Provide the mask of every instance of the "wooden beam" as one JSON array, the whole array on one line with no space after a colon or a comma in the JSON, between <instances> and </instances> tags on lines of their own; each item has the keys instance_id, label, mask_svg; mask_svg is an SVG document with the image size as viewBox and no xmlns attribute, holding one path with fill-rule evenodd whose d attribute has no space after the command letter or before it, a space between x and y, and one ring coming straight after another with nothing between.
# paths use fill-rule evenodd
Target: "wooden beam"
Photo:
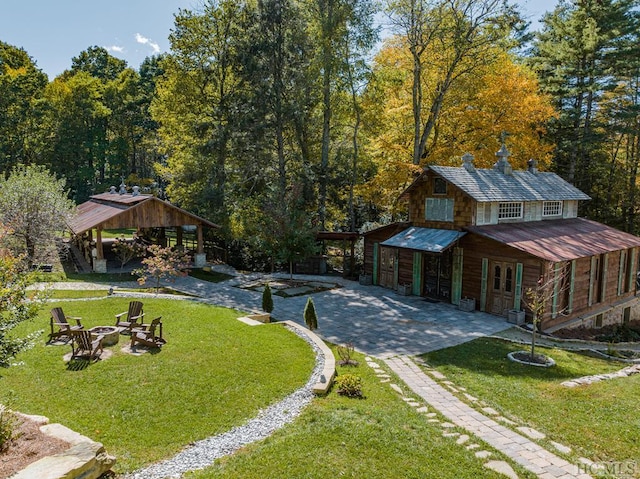
<instances>
[{"instance_id":1,"label":"wooden beam","mask_svg":"<svg viewBox=\"0 0 640 479\"><path fill-rule=\"evenodd\" d=\"M101 228L97 228L96 231L96 239L97 259L100 260L104 259L103 246L102 241Z\"/></svg>"},{"instance_id":2,"label":"wooden beam","mask_svg":"<svg viewBox=\"0 0 640 479\"><path fill-rule=\"evenodd\" d=\"M198 223L197 228L197 253L200 254L204 253L203 231L203 225Z\"/></svg>"}]
</instances>

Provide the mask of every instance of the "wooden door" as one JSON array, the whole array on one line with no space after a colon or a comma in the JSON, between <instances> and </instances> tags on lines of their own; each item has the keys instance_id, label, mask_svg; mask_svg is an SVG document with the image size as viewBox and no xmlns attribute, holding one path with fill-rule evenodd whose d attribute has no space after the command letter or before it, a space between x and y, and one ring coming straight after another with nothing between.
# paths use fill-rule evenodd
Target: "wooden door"
<instances>
[{"instance_id":1,"label":"wooden door","mask_svg":"<svg viewBox=\"0 0 640 479\"><path fill-rule=\"evenodd\" d=\"M380 247L380 262L379 281L379 285L383 287L395 289L396 287L397 248Z\"/></svg>"},{"instance_id":2,"label":"wooden door","mask_svg":"<svg viewBox=\"0 0 640 479\"><path fill-rule=\"evenodd\" d=\"M489 311L494 314L506 316L509 310L513 308L514 294L516 284L515 277L515 267L514 263L507 262L491 261L489 267L490 278L489 279Z\"/></svg>"},{"instance_id":3,"label":"wooden door","mask_svg":"<svg viewBox=\"0 0 640 479\"><path fill-rule=\"evenodd\" d=\"M423 262L424 264L424 292L425 296L442 300L451 301L452 277L452 256L451 251L446 251L440 254L425 254Z\"/></svg>"}]
</instances>

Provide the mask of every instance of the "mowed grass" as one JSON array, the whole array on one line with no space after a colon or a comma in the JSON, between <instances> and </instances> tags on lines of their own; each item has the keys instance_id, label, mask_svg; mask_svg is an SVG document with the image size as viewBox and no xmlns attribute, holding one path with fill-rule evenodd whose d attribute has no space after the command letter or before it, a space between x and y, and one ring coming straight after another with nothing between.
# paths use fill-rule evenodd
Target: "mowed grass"
<instances>
[{"instance_id":1,"label":"mowed grass","mask_svg":"<svg viewBox=\"0 0 640 479\"><path fill-rule=\"evenodd\" d=\"M211 467L184 475L190 479L232 478L243 479L286 478L326 479L342 477L376 479L405 478L426 479L505 478L483 466L484 461L475 457L474 452L456 444L456 437L443 437L443 428L429 422L423 413L408 405L387 383L383 383L365 363L362 355L357 355L360 367L338 367L338 374L351 373L363 378L365 399L351 399L338 395L334 388L326 397L318 398L304 410L300 417L265 440L248 446L233 455L220 459ZM522 479L534 476L514 466ZM400 385L396 378L391 380Z\"/></svg>"},{"instance_id":2,"label":"mowed grass","mask_svg":"<svg viewBox=\"0 0 640 479\"><path fill-rule=\"evenodd\" d=\"M537 351L549 355L556 361L557 365L548 369L526 366L509 361L506 356L509 351L526 349L526 347L495 339L483 338L458 346L423 355L426 362L444 374L457 385L464 386L470 394L480 398L504 415L546 433L549 439L573 447L575 456L583 456L594 461L623 461L636 460L640 455L640 417L637 413L640 390L640 375L605 381L575 388L562 387L560 382L578 377L615 371L624 368L626 364L591 358L580 354L556 349L537 348Z\"/></svg>"},{"instance_id":3,"label":"mowed grass","mask_svg":"<svg viewBox=\"0 0 640 479\"><path fill-rule=\"evenodd\" d=\"M97 300L49 303L35 322L20 325L16 332L20 335L42 328L46 332L34 348L19 355L17 360L24 363L0 372L0 403L8 402L15 409L26 413L44 415L104 444L107 451L117 456L116 472L131 471L175 454L191 442L224 432L256 416L260 409L281 399L306 383L313 368L315 354L303 340L279 325L251 327L235 320L240 314L236 311L183 300L145 299L146 323L157 316L162 316L167 343L160 352L134 356L120 351L128 338L120 335L120 344L108 348L114 355L80 370L69 370L62 357L71 351L70 346L45 346L49 325L49 308L62 305L67 316L81 316L84 327L115 324L114 314L127 310L129 300L125 298L107 298Z\"/></svg>"}]
</instances>

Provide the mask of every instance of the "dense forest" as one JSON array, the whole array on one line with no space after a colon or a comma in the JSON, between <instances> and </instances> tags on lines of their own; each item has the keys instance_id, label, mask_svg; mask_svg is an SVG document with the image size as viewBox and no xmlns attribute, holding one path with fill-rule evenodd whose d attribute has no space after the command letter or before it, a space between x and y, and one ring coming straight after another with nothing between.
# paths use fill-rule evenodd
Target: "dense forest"
<instances>
[{"instance_id":1,"label":"dense forest","mask_svg":"<svg viewBox=\"0 0 640 479\"><path fill-rule=\"evenodd\" d=\"M540 168L555 171L592 197L580 214L637 234L640 230L637 204L640 157L640 29L637 0L563 0L541 20L540 30L532 32L516 6L499 0L387 0L380 4L367 0L210 0L198 9L176 12L169 53L147 59L136 70L98 46L90 46L71 60L71 68L50 81L24 49L0 41L0 170L6 174L17 164L40 164L64 179L76 203L122 182L142 186L222 226L221 233L226 242L245 241L266 252L283 229L358 230L366 224L402 219L405 207L396 200L420 168L430 164L459 165L462 154L472 152L479 167L491 167L502 140L507 144L514 168L524 168L530 157L537 160ZM386 27L381 41L380 18Z\"/></svg>"}]
</instances>

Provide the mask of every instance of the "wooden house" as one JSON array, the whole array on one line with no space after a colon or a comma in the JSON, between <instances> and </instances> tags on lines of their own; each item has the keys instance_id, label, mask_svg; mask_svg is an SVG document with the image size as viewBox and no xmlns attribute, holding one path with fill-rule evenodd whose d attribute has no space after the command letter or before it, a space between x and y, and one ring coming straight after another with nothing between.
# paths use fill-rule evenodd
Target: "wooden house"
<instances>
[{"instance_id":1,"label":"wooden house","mask_svg":"<svg viewBox=\"0 0 640 479\"><path fill-rule=\"evenodd\" d=\"M577 217L579 202L590 198L554 173L538 171L532 159L527 171L513 171L508 161L509 154L504 145L497 154L498 160L492 169L475 169L472 155L464 155L462 167L428 166L402 195L409 205L409 222L390 225L365 233L365 273L371 275L373 284L458 305L474 305L475 309L498 315L516 317L531 316L525 296L528 289L542 291L538 285L544 285L546 308L540 324L544 330L581 325L596 327L640 318L640 308L636 296L640 238L593 221Z\"/></svg>"}]
</instances>

